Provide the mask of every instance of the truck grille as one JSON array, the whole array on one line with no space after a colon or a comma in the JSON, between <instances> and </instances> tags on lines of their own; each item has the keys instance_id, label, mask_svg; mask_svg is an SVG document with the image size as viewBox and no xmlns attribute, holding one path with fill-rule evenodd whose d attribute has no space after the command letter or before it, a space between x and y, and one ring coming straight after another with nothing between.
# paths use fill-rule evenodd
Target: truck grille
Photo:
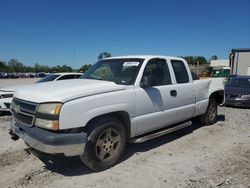
<instances>
[{"instance_id":1,"label":"truck grille","mask_svg":"<svg viewBox=\"0 0 250 188\"><path fill-rule=\"evenodd\" d=\"M4 105L7 106L5 107L9 109L10 107L10 103L4 103Z\"/></svg>"},{"instance_id":2,"label":"truck grille","mask_svg":"<svg viewBox=\"0 0 250 188\"><path fill-rule=\"evenodd\" d=\"M13 94L2 94L2 96L0 97L5 98L12 98L13 96Z\"/></svg>"},{"instance_id":3,"label":"truck grille","mask_svg":"<svg viewBox=\"0 0 250 188\"><path fill-rule=\"evenodd\" d=\"M16 121L21 124L31 127L32 126L34 122L36 109L37 105L36 103L32 103L27 101L19 100L21 99L14 98L11 105L11 110L15 121Z\"/></svg>"}]
</instances>

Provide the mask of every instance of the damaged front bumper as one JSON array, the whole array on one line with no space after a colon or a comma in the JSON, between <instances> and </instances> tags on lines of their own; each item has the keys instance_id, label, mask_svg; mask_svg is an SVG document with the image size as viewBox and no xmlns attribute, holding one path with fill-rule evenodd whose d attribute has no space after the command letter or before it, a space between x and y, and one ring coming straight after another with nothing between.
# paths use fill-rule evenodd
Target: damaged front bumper
<instances>
[{"instance_id":1,"label":"damaged front bumper","mask_svg":"<svg viewBox=\"0 0 250 188\"><path fill-rule=\"evenodd\" d=\"M48 131L37 127L28 127L17 122L13 120L11 122L11 128L9 132L10 135L13 140L17 140L19 138L17 137L22 138L25 143L30 146L30 147L45 153L52 154L57 154L61 153L65 155L66 156L73 156L82 155L84 151L85 145L87 138L87 134L82 132L80 133L60 133Z\"/></svg>"}]
</instances>

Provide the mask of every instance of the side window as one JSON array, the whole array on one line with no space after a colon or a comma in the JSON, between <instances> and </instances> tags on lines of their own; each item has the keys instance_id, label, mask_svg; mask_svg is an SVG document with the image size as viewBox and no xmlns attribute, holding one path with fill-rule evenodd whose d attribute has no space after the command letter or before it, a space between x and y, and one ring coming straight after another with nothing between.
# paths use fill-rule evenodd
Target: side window
<instances>
[{"instance_id":1,"label":"side window","mask_svg":"<svg viewBox=\"0 0 250 188\"><path fill-rule=\"evenodd\" d=\"M144 71L143 76L151 76L153 81L153 85L151 86L155 86L168 85L172 84L171 79L171 78L168 66L166 60L162 59L151 59L147 64Z\"/></svg>"},{"instance_id":2,"label":"side window","mask_svg":"<svg viewBox=\"0 0 250 188\"><path fill-rule=\"evenodd\" d=\"M74 79L75 79L76 76L74 75L66 75L61 77L56 81L61 80Z\"/></svg>"},{"instance_id":3,"label":"side window","mask_svg":"<svg viewBox=\"0 0 250 188\"><path fill-rule=\"evenodd\" d=\"M188 73L187 72L186 68L183 62L184 61L176 60L171 60L171 62L175 75L177 83L188 83L189 81Z\"/></svg>"}]
</instances>

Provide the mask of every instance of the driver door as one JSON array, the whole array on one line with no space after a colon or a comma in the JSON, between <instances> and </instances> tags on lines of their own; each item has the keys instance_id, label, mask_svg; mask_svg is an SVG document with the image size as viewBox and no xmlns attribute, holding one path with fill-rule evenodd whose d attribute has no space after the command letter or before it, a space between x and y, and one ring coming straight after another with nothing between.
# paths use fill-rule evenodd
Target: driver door
<instances>
[{"instance_id":1,"label":"driver door","mask_svg":"<svg viewBox=\"0 0 250 188\"><path fill-rule=\"evenodd\" d=\"M172 112L170 110L173 106L170 94L173 87L168 65L165 59L154 58L148 61L146 66L144 70L143 76L150 76L153 81L151 87L145 88L140 87L135 91L136 95L136 115L135 122L136 128L135 135L139 135L144 133L149 132L167 125L172 123L175 119L175 114Z\"/></svg>"}]
</instances>

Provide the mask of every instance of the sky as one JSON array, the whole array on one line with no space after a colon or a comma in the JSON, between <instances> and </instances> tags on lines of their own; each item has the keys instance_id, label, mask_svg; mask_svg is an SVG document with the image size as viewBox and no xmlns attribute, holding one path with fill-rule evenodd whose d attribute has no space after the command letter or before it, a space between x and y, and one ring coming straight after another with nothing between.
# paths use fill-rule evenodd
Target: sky
<instances>
[{"instance_id":1,"label":"sky","mask_svg":"<svg viewBox=\"0 0 250 188\"><path fill-rule=\"evenodd\" d=\"M8 61L13 58L18 60L24 64L31 66L37 63L52 66L65 64L79 69L83 64L92 64L97 61L97 57L101 52L106 51L112 54L112 56L145 54L158 55L183 56L193 55L194 56L204 56L209 59L212 55L216 55L221 59L227 59L232 48L250 48L250 0L146 0L53 0L0 0L0 60Z\"/></svg>"}]
</instances>

